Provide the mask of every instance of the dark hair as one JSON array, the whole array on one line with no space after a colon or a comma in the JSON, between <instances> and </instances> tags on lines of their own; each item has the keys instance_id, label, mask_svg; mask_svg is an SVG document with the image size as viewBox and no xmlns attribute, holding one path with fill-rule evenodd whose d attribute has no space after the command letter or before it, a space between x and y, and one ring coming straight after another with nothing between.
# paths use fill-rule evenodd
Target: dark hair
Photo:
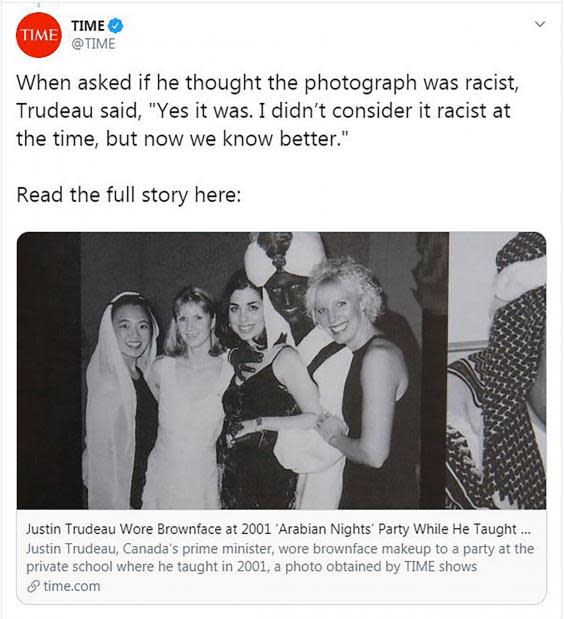
<instances>
[{"instance_id":1,"label":"dark hair","mask_svg":"<svg viewBox=\"0 0 564 619\"><path fill-rule=\"evenodd\" d=\"M282 270L286 264L285 256L291 244L293 236L292 232L258 232L256 239L257 243L265 252L267 256L271 259L273 264L277 270Z\"/></svg>"},{"instance_id":2,"label":"dark hair","mask_svg":"<svg viewBox=\"0 0 564 619\"><path fill-rule=\"evenodd\" d=\"M216 322L216 334L220 342L224 348L234 348L242 344L243 340L236 334L232 330L229 323L229 305L232 294L238 290L251 289L255 291L262 297L262 289L254 285L248 278L244 269L241 269L232 274L227 283L224 289L220 305ZM266 335L262 334L257 344L266 345Z\"/></svg>"},{"instance_id":3,"label":"dark hair","mask_svg":"<svg viewBox=\"0 0 564 619\"><path fill-rule=\"evenodd\" d=\"M121 296L116 300L110 303L111 307L111 318L114 319L116 311L120 308L126 306L137 306L143 308L146 312L149 318L151 319L152 315L151 309L146 299L141 295L134 293L128 293Z\"/></svg>"},{"instance_id":4,"label":"dark hair","mask_svg":"<svg viewBox=\"0 0 564 619\"><path fill-rule=\"evenodd\" d=\"M191 304L198 305L212 320L216 315L216 303L212 296L204 290L195 286L189 285L178 292L174 299L172 307L172 318L168 332L165 340L164 347L165 354L172 357L186 356L187 350L186 344L179 334L177 324L177 320L182 307L187 304ZM223 349L217 340L213 328L210 337L211 339L209 352L211 356L218 356L223 353Z\"/></svg>"}]
</instances>

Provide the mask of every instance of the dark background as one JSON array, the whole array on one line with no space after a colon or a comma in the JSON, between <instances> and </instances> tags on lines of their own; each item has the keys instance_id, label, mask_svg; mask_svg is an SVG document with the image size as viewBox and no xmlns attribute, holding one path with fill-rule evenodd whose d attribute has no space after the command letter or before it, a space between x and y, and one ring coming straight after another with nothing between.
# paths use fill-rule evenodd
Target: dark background
<instances>
[{"instance_id":1,"label":"dark background","mask_svg":"<svg viewBox=\"0 0 564 619\"><path fill-rule=\"evenodd\" d=\"M82 385L80 310L80 234L24 234L18 241L18 358L18 418L17 426L18 508L48 508L57 509L81 507L82 485L81 481L82 425L81 411Z\"/></svg>"}]
</instances>

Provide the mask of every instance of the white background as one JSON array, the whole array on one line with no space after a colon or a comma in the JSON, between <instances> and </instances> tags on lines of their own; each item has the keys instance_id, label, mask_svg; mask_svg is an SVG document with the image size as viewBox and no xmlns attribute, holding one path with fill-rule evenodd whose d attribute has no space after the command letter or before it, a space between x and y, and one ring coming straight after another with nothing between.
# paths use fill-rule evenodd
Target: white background
<instances>
[{"instance_id":1,"label":"white background","mask_svg":"<svg viewBox=\"0 0 564 619\"><path fill-rule=\"evenodd\" d=\"M93 617L135 613L136 617L210 615L220 612L241 616L306 616L363 616L372 612L400 618L412 613L433 617L491 615L513 617L560 617L561 479L560 441L561 241L560 188L560 7L559 3L399 4L147 4L41 3L41 9L56 16L66 37L57 53L43 61L25 57L14 44L16 24L36 3L4 3L2 9L2 466L2 601L5 617ZM116 231L249 230L280 229L313 230L451 230L535 230L547 236L549 261L548 384L549 427L548 596L541 605L486 608L471 606L381 607L265 608L157 607L35 607L22 605L15 596L16 416L15 364L16 338L16 238L25 231ZM72 152L20 149L14 146L16 88L14 74L37 71L55 75L119 74L145 72L228 74L251 73L383 75L410 73L417 75L514 74L520 86L511 121L458 121L334 123L334 130L349 129L349 138L339 150L173 151ZM15 187L20 184L51 187L74 184L100 187L134 182L163 187L239 187L244 199L239 206L203 208L15 205ZM70 19L107 19L118 15L125 23L115 52L77 52L70 48ZM47 93L41 102L63 98L55 93ZM117 93L117 102L138 94ZM289 98L285 94L262 94L280 100ZM547 20L541 30L533 22ZM465 93L450 96L465 101ZM503 92L492 99L505 100ZM97 101L91 93L83 99Z\"/></svg>"}]
</instances>

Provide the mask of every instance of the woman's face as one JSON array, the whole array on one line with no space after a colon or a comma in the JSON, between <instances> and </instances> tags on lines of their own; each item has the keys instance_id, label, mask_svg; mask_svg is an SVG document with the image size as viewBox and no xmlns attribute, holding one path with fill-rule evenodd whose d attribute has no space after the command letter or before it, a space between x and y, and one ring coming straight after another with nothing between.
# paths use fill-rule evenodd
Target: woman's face
<instances>
[{"instance_id":1,"label":"woman's face","mask_svg":"<svg viewBox=\"0 0 564 619\"><path fill-rule=\"evenodd\" d=\"M314 301L315 320L333 339L337 343L346 345L354 351L363 344L363 329L369 322L362 309L360 299L353 287L345 282L333 282L322 284L317 290Z\"/></svg>"},{"instance_id":2,"label":"woman's face","mask_svg":"<svg viewBox=\"0 0 564 619\"><path fill-rule=\"evenodd\" d=\"M114 330L119 349L122 355L129 359L137 359L143 355L149 345L152 335L152 327L150 318L143 307L135 305L125 305L118 308L114 313L112 320Z\"/></svg>"},{"instance_id":3,"label":"woman's face","mask_svg":"<svg viewBox=\"0 0 564 619\"><path fill-rule=\"evenodd\" d=\"M180 307L176 320L179 335L189 349L197 348L203 345L209 345L211 330L213 326L213 320L201 305L194 303L186 303Z\"/></svg>"},{"instance_id":4,"label":"woman's face","mask_svg":"<svg viewBox=\"0 0 564 619\"><path fill-rule=\"evenodd\" d=\"M244 341L248 341L261 335L264 330L265 325L262 298L260 294L255 290L251 288L245 288L241 290L236 290L231 294L228 311L229 315L229 323L233 331Z\"/></svg>"}]
</instances>

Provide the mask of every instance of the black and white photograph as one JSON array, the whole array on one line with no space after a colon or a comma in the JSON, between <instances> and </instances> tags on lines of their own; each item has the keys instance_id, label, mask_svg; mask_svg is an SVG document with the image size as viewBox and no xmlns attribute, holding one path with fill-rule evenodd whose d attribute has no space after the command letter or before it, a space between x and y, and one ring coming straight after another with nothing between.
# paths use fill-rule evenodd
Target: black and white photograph
<instances>
[{"instance_id":1,"label":"black and white photograph","mask_svg":"<svg viewBox=\"0 0 564 619\"><path fill-rule=\"evenodd\" d=\"M447 438L447 465L446 506L455 509L546 509L546 240L539 233L451 233L449 308L449 344Z\"/></svg>"},{"instance_id":2,"label":"black and white photograph","mask_svg":"<svg viewBox=\"0 0 564 619\"><path fill-rule=\"evenodd\" d=\"M18 501L19 509L326 510L351 509L542 509L545 505L545 374L546 248L543 236L533 233L336 233L301 232L141 233L32 233L21 236L18 249Z\"/></svg>"}]
</instances>

